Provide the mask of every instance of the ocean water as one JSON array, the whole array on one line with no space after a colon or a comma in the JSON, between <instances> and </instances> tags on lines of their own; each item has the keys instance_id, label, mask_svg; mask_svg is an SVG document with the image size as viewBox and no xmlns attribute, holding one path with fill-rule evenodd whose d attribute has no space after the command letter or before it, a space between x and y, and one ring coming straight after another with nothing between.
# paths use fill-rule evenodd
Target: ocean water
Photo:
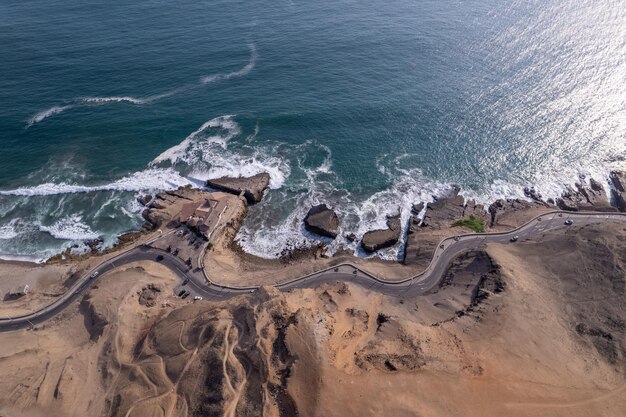
<instances>
[{"instance_id":1,"label":"ocean water","mask_svg":"<svg viewBox=\"0 0 626 417\"><path fill-rule=\"evenodd\" d=\"M121 233L141 226L137 195L201 183L209 177L270 172L271 189L263 202L253 207L237 239L247 251L266 257L276 257L284 248L310 244L315 238L304 232L301 221L311 204L325 202L339 211L343 231L361 234L385 223L385 215L401 212L406 219L411 206L458 184L466 197L488 202L499 197L523 197L522 187L533 184L547 197L556 195L584 174L605 181L611 169L626 169L626 0L457 1L425 0L269 1L178 1L2 0L0 10L0 258L43 259L86 239L102 238L110 246ZM395 258L399 249L394 247L379 256Z\"/></svg>"}]
</instances>

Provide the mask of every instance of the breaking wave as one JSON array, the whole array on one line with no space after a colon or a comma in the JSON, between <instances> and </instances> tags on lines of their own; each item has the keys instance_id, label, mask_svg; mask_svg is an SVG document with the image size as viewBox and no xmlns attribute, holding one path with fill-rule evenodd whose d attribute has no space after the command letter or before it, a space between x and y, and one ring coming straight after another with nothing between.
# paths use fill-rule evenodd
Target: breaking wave
<instances>
[{"instance_id":1,"label":"breaking wave","mask_svg":"<svg viewBox=\"0 0 626 417\"><path fill-rule=\"evenodd\" d=\"M189 135L180 143L164 151L151 162L150 166L154 167L167 163L189 170L189 177L199 181L225 176L251 176L259 173L266 172L270 175L270 188L277 189L283 185L290 173L290 167L288 161L278 156L272 156L276 152L247 146L240 149L231 149L227 144L241 133L241 128L233 119L234 115L226 115L211 119Z\"/></svg>"},{"instance_id":2,"label":"breaking wave","mask_svg":"<svg viewBox=\"0 0 626 417\"><path fill-rule=\"evenodd\" d=\"M60 194L77 193L85 193L101 191L127 191L131 192L173 189L186 185L192 184L192 182L171 169L150 169L138 172L110 183L99 185L87 186L83 185L59 183L46 183L30 187L21 187L16 189L0 191L0 195L11 196L47 196Z\"/></svg>"},{"instance_id":3,"label":"breaking wave","mask_svg":"<svg viewBox=\"0 0 626 417\"><path fill-rule=\"evenodd\" d=\"M100 235L91 230L89 226L82 222L82 216L75 214L68 217L61 219L49 226L39 226L39 230L43 232L48 233L56 239L65 240L82 240L97 239Z\"/></svg>"},{"instance_id":4,"label":"breaking wave","mask_svg":"<svg viewBox=\"0 0 626 417\"><path fill-rule=\"evenodd\" d=\"M15 225L16 219L13 219L10 223L2 226L0 226L0 240L7 240L12 239L18 236L18 234L19 234L15 228Z\"/></svg>"}]
</instances>

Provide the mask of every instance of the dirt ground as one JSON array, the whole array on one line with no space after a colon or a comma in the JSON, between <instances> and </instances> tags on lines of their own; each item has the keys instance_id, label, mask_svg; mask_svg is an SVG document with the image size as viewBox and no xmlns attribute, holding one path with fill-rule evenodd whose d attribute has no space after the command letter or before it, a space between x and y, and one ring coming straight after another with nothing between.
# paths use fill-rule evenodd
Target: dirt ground
<instances>
[{"instance_id":1,"label":"dirt ground","mask_svg":"<svg viewBox=\"0 0 626 417\"><path fill-rule=\"evenodd\" d=\"M626 228L607 224L550 233L539 243L497 246L462 256L454 262L440 286L428 294L408 299L392 298L342 283L285 293L269 288L219 303L182 301L173 295L175 279L157 265L139 265L109 274L81 302L41 328L0 334L0 414L4 417L39 416L380 416L626 416ZM150 308L142 296L151 283L161 289L150 293Z\"/></svg>"}]
</instances>

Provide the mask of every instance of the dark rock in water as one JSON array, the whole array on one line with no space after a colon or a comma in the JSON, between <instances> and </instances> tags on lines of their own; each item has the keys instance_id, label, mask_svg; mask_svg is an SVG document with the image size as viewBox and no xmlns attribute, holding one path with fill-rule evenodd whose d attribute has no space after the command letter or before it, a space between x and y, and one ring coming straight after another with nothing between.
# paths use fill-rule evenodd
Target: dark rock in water
<instances>
[{"instance_id":1,"label":"dark rock in water","mask_svg":"<svg viewBox=\"0 0 626 417\"><path fill-rule=\"evenodd\" d=\"M331 209L326 206L326 204L321 204L311 208L305 218L304 222L306 230L319 235L329 237L333 239L337 237L339 230L339 219L336 213Z\"/></svg>"},{"instance_id":2,"label":"dark rock in water","mask_svg":"<svg viewBox=\"0 0 626 417\"><path fill-rule=\"evenodd\" d=\"M373 230L365 233L361 242L361 246L368 252L372 252L395 245L400 239L402 229L400 215L388 218L387 223L388 229Z\"/></svg>"},{"instance_id":3,"label":"dark rock in water","mask_svg":"<svg viewBox=\"0 0 626 417\"><path fill-rule=\"evenodd\" d=\"M626 171L612 171L610 174L610 178L613 186L611 191L615 206L622 212L626 212Z\"/></svg>"},{"instance_id":4,"label":"dark rock in water","mask_svg":"<svg viewBox=\"0 0 626 417\"><path fill-rule=\"evenodd\" d=\"M218 190L238 195L243 194L249 204L254 204L259 202L262 200L265 190L269 187L270 175L266 173L262 173L249 177L222 177L220 178L207 180L207 186Z\"/></svg>"},{"instance_id":5,"label":"dark rock in water","mask_svg":"<svg viewBox=\"0 0 626 417\"><path fill-rule=\"evenodd\" d=\"M142 195L137 198L137 201L144 206L146 206L151 202L152 198L152 196L150 195Z\"/></svg>"},{"instance_id":6,"label":"dark rock in water","mask_svg":"<svg viewBox=\"0 0 626 417\"><path fill-rule=\"evenodd\" d=\"M601 183L597 181L593 178L590 178L590 186L593 191L600 192L604 192L604 188Z\"/></svg>"},{"instance_id":7,"label":"dark rock in water","mask_svg":"<svg viewBox=\"0 0 626 417\"><path fill-rule=\"evenodd\" d=\"M353 242L357 239L357 237L354 233L350 233L345 236L348 241Z\"/></svg>"},{"instance_id":8,"label":"dark rock in water","mask_svg":"<svg viewBox=\"0 0 626 417\"><path fill-rule=\"evenodd\" d=\"M533 200L538 201L542 201L542 196L539 192L538 193L534 187L525 187L524 189L524 193L525 195Z\"/></svg>"},{"instance_id":9,"label":"dark rock in water","mask_svg":"<svg viewBox=\"0 0 626 417\"><path fill-rule=\"evenodd\" d=\"M414 215L418 215L423 209L425 205L423 202L418 203L420 204L413 204L411 209L411 213Z\"/></svg>"},{"instance_id":10,"label":"dark rock in water","mask_svg":"<svg viewBox=\"0 0 626 417\"><path fill-rule=\"evenodd\" d=\"M94 239L89 239L84 241L83 243L88 247L89 247L90 251L95 253L95 252L99 251L99 250L104 242L102 239L98 238Z\"/></svg>"}]
</instances>

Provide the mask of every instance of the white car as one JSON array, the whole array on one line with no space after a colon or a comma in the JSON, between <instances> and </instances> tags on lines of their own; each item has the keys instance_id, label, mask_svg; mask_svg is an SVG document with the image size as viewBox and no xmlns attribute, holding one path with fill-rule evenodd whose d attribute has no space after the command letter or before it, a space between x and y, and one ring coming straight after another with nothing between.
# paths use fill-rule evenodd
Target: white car
<instances>
[{"instance_id":1,"label":"white car","mask_svg":"<svg viewBox=\"0 0 626 417\"><path fill-rule=\"evenodd\" d=\"M194 298L194 302L195 301L203 300L203 297L201 296L195 296Z\"/></svg>"},{"instance_id":2,"label":"white car","mask_svg":"<svg viewBox=\"0 0 626 417\"><path fill-rule=\"evenodd\" d=\"M96 271L92 273L90 277L93 278L97 277L99 274L99 273L100 272Z\"/></svg>"},{"instance_id":3,"label":"white car","mask_svg":"<svg viewBox=\"0 0 626 417\"><path fill-rule=\"evenodd\" d=\"M512 242L516 242L519 238L520 237L516 235L514 236L509 240Z\"/></svg>"},{"instance_id":4,"label":"white car","mask_svg":"<svg viewBox=\"0 0 626 417\"><path fill-rule=\"evenodd\" d=\"M563 223L566 225L572 225L573 223L574 222L570 219L568 219Z\"/></svg>"}]
</instances>

